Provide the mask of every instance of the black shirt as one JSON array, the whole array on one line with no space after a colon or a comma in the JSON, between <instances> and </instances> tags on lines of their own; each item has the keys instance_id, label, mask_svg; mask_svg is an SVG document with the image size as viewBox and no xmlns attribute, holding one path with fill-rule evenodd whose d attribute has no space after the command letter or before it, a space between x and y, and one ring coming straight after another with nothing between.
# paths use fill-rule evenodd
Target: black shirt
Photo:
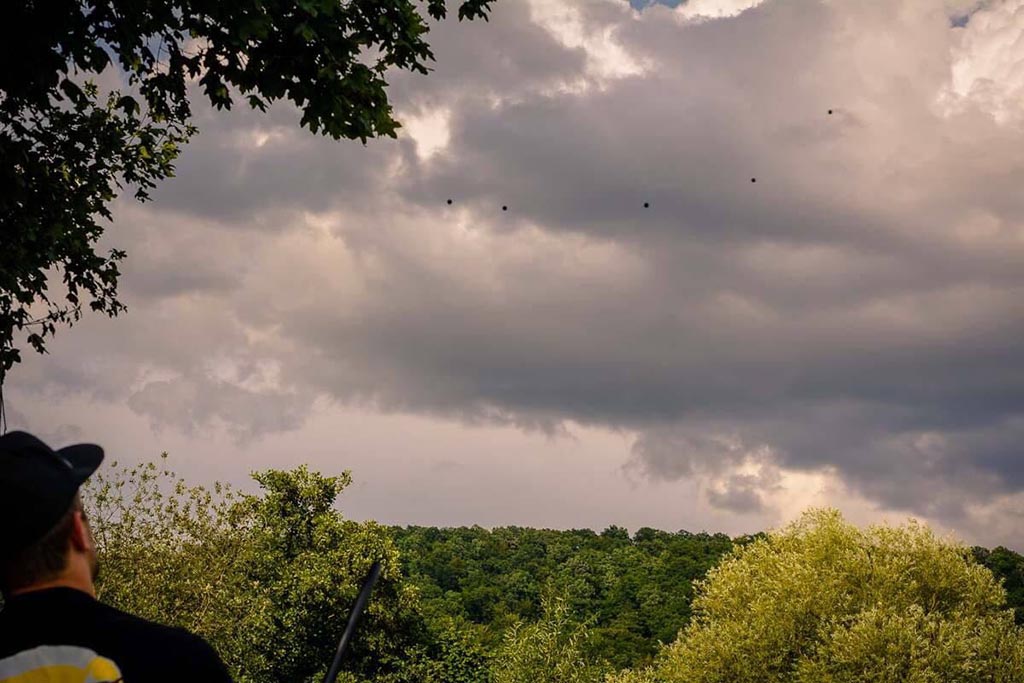
<instances>
[{"instance_id":1,"label":"black shirt","mask_svg":"<svg viewBox=\"0 0 1024 683\"><path fill-rule=\"evenodd\" d=\"M61 681L74 679L67 677L68 670L80 670L93 677L86 680L132 683L180 683L184 681L230 683L231 679L221 659L204 640L181 629L162 626L122 612L98 601L86 593L70 588L53 588L21 594L10 598L0 612L0 681L16 683L25 680ZM47 677L28 679L29 672L41 673L46 670Z\"/></svg>"}]
</instances>

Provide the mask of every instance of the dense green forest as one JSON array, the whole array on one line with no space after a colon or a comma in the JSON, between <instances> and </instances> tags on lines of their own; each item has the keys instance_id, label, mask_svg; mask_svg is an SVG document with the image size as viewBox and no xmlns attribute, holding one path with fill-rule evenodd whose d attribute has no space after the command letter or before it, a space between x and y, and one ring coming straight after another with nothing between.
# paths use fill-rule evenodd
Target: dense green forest
<instances>
[{"instance_id":1,"label":"dense green forest","mask_svg":"<svg viewBox=\"0 0 1024 683\"><path fill-rule=\"evenodd\" d=\"M507 527L490 530L479 527L445 528L410 526L388 528L398 547L404 573L419 589L425 611L432 619L456 618L474 626L485 648L496 648L507 629L520 620L531 621L541 618L541 598L546 592L566 598L573 618L591 623L584 653L619 668L649 664L661 643L670 643L690 620L694 581L702 578L735 545L748 543L752 537L731 538L723 533L668 532L643 527L631 535L626 529L614 525L599 533L589 529L559 530ZM1003 547L992 549L974 547L971 554L1005 584L1008 605L1014 608L1017 624L1024 624L1024 556Z\"/></svg>"},{"instance_id":2,"label":"dense green forest","mask_svg":"<svg viewBox=\"0 0 1024 683\"><path fill-rule=\"evenodd\" d=\"M563 531L510 527L487 530L480 527L445 529L430 527L393 527L389 529L398 547L404 572L419 589L426 613L432 618L453 617L477 626L482 642L488 649L497 646L506 630L519 620L536 621L541 615L541 599L545 592L566 598L572 614L580 620L593 620L586 646L587 654L607 661L620 668L650 661L659 642L671 642L689 619L693 580L701 578L732 547L733 541L725 534L677 532L673 534L644 527L631 536L625 528L613 526L600 533L587 529Z\"/></svg>"},{"instance_id":3,"label":"dense green forest","mask_svg":"<svg viewBox=\"0 0 1024 683\"><path fill-rule=\"evenodd\" d=\"M976 546L971 550L976 561L990 570L997 579L1000 579L1007 594L1007 605L1013 608L1016 623L1024 626L1024 556L1016 552L1000 546L990 550L983 547Z\"/></svg>"},{"instance_id":4,"label":"dense green forest","mask_svg":"<svg viewBox=\"0 0 1024 683\"><path fill-rule=\"evenodd\" d=\"M100 599L126 610L202 634L218 649L238 682L321 681L360 583L374 559L385 568L339 681L410 683L661 683L704 681L982 680L960 674L987 670L991 681L1017 681L1024 671L1024 556L1005 548L967 548L939 539L921 525L859 529L843 521L837 511L811 511L789 527L748 537L641 529L574 530L395 527L349 520L338 510L351 475L327 476L304 469L254 473L261 492L250 496L224 487L191 486L156 463L130 468L114 466L90 481L85 494L101 556ZM895 678L870 678L869 673L878 665L904 672Z\"/></svg>"}]
</instances>

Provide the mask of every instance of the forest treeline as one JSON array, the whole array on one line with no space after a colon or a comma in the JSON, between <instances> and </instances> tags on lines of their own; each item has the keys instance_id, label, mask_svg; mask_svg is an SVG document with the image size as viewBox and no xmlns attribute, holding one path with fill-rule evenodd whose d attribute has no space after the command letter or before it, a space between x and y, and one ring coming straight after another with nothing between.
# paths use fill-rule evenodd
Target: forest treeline
<instances>
[{"instance_id":1,"label":"forest treeline","mask_svg":"<svg viewBox=\"0 0 1024 683\"><path fill-rule=\"evenodd\" d=\"M703 577L737 541L724 534L666 532L644 527L631 535L624 527L612 526L599 533L588 529L557 530L510 527L488 530L480 527L444 528L411 526L388 528L397 545L404 573L418 588L425 612L433 618L456 618L474 626L484 647L496 648L507 630L518 621L535 621L542 616L542 597L547 593L566 599L571 615L580 620L592 619L585 648L586 653L621 668L651 661L659 642L670 643L689 620L694 581Z\"/></svg>"},{"instance_id":2,"label":"forest treeline","mask_svg":"<svg viewBox=\"0 0 1024 683\"><path fill-rule=\"evenodd\" d=\"M735 546L749 543L755 536L733 538L721 533L668 532L644 527L631 534L622 527L612 526L599 533L588 529L564 530L505 527L489 530L478 526L457 528L408 526L388 528L399 549L402 566L410 581L418 587L425 611L434 618L457 618L477 627L478 637L487 648L497 647L506 631L518 621L534 621L542 616L541 602L545 592L567 598L571 614L578 620L591 620L585 652L596 659L603 659L620 668L649 664L661 643L670 643L690 620L694 581L699 580ZM1024 556L1002 546L992 549L972 547L972 556L1002 581L1017 624L1024 624Z\"/></svg>"},{"instance_id":3,"label":"forest treeline","mask_svg":"<svg viewBox=\"0 0 1024 683\"><path fill-rule=\"evenodd\" d=\"M611 527L603 531L494 528L391 527L347 519L340 511L351 475L327 476L304 468L254 473L260 492L248 495L222 486L193 486L174 475L164 461L132 467L113 465L94 476L83 493L100 554L99 599L142 616L199 633L215 645L239 683L322 681L363 576L375 559L385 567L339 680L346 683L640 683L777 681L956 680L1020 681L1024 674L1024 557L1008 549L965 548L937 537L921 525L858 529L830 510L810 511L787 528L747 537Z\"/></svg>"}]
</instances>

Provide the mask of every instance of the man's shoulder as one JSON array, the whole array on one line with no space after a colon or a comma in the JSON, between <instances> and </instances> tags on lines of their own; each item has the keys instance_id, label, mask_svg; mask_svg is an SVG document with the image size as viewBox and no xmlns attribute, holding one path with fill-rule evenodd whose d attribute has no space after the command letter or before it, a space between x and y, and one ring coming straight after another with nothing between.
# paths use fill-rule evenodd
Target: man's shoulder
<instances>
[{"instance_id":1,"label":"man's shoulder","mask_svg":"<svg viewBox=\"0 0 1024 683\"><path fill-rule=\"evenodd\" d=\"M144 638L184 644L205 643L201 638L182 628L161 624L129 613L101 601L96 601L95 608L97 615L97 621L103 622L112 630L122 633L129 633Z\"/></svg>"},{"instance_id":2,"label":"man's shoulder","mask_svg":"<svg viewBox=\"0 0 1024 683\"><path fill-rule=\"evenodd\" d=\"M98 601L96 606L99 613L98 622L106 625L111 631L105 639L111 653L115 652L133 670L153 671L153 675L144 678L155 680L165 680L158 676L155 667L161 668L160 675L167 675L168 679L191 678L217 682L230 680L222 659L208 642L199 636L180 628L159 624Z\"/></svg>"},{"instance_id":3,"label":"man's shoulder","mask_svg":"<svg viewBox=\"0 0 1024 683\"><path fill-rule=\"evenodd\" d=\"M39 646L68 646L94 653L116 664L127 680L154 681L202 680L207 681L230 681L230 677L221 659L206 641L184 629L160 624L128 613L90 597L64 590L42 592L19 598L10 605L11 609L0 612L0 658L30 651ZM32 657L55 654L36 652Z\"/></svg>"},{"instance_id":4,"label":"man's shoulder","mask_svg":"<svg viewBox=\"0 0 1024 683\"><path fill-rule=\"evenodd\" d=\"M99 601L96 608L102 613L100 621L105 622L110 630L110 634L128 646L140 648L139 652L165 652L174 653L174 658L180 661L190 661L195 665L208 664L218 667L222 666L220 658L207 641L183 628L165 625L128 613Z\"/></svg>"}]
</instances>

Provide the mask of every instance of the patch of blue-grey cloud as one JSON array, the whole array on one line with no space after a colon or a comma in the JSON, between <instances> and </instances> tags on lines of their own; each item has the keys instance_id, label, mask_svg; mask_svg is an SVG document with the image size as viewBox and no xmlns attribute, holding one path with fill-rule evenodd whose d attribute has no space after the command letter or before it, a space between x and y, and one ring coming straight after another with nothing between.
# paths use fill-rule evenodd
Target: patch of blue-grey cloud
<instances>
[{"instance_id":1,"label":"patch of blue-grey cloud","mask_svg":"<svg viewBox=\"0 0 1024 683\"><path fill-rule=\"evenodd\" d=\"M978 0L972 4L958 3L958 6L954 6L950 16L950 25L954 28L963 28L967 26L973 16L984 9L991 3L987 0Z\"/></svg>"},{"instance_id":2,"label":"patch of blue-grey cloud","mask_svg":"<svg viewBox=\"0 0 1024 683\"><path fill-rule=\"evenodd\" d=\"M687 0L629 0L631 7L636 10L641 11L655 5L663 5L671 8L675 8L684 3Z\"/></svg>"}]
</instances>

